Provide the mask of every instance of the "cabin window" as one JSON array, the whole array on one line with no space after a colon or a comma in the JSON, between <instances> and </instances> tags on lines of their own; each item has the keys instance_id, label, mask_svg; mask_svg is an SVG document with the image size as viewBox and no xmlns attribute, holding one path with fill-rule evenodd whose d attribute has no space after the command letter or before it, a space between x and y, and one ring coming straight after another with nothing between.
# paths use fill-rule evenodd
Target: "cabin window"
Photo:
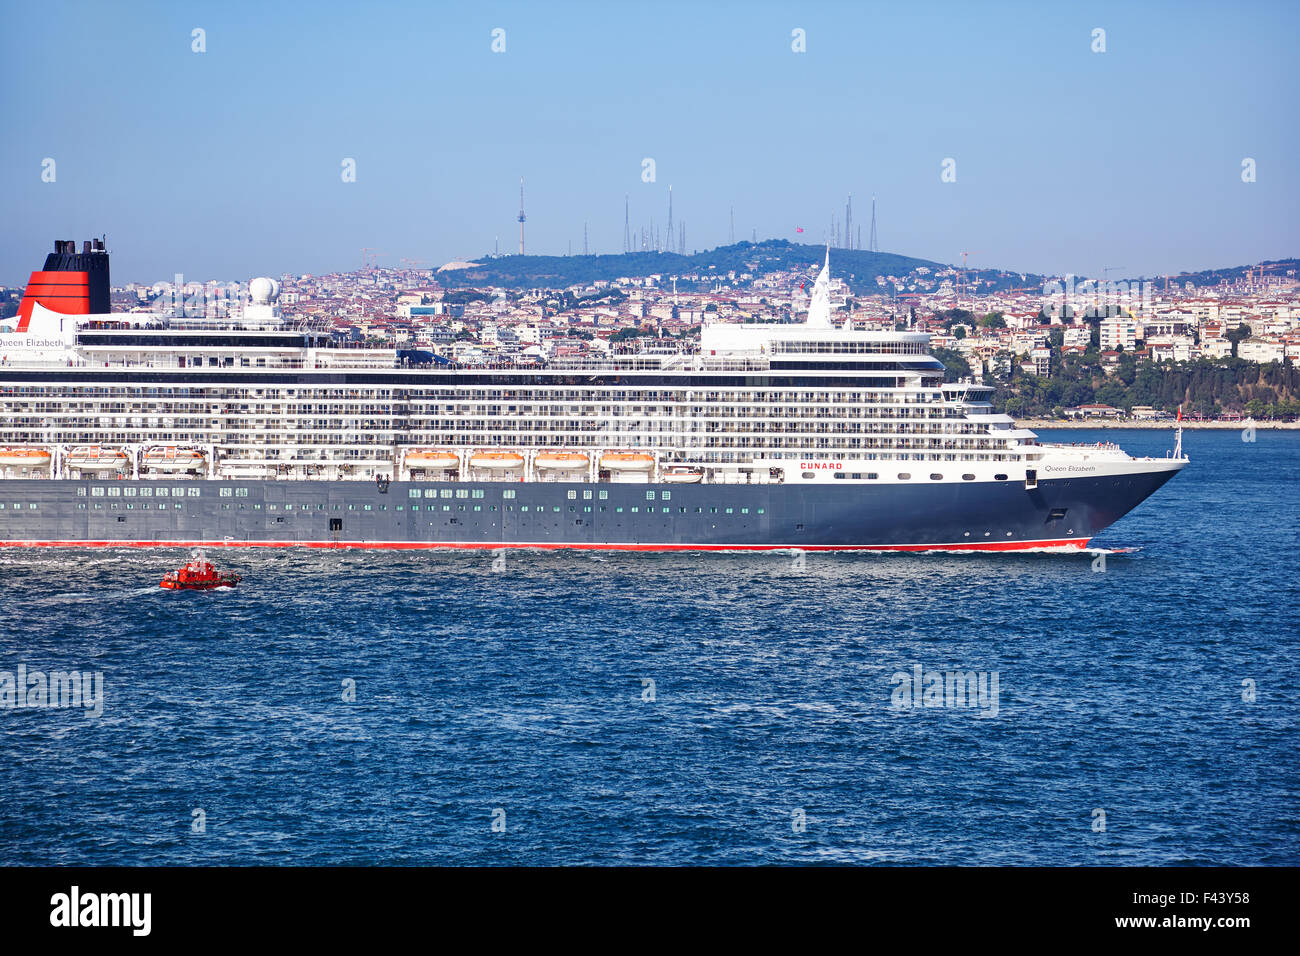
<instances>
[{"instance_id":1,"label":"cabin window","mask_svg":"<svg viewBox=\"0 0 1300 956\"><path fill-rule=\"evenodd\" d=\"M962 475L962 479L966 481L970 481L975 480L976 475L967 473Z\"/></svg>"},{"instance_id":2,"label":"cabin window","mask_svg":"<svg viewBox=\"0 0 1300 956\"><path fill-rule=\"evenodd\" d=\"M811 479L815 478L815 473L811 471L806 471L802 472L802 479Z\"/></svg>"},{"instance_id":3,"label":"cabin window","mask_svg":"<svg viewBox=\"0 0 1300 956\"><path fill-rule=\"evenodd\" d=\"M911 480L911 473L899 473L897 477L900 480Z\"/></svg>"},{"instance_id":4,"label":"cabin window","mask_svg":"<svg viewBox=\"0 0 1300 956\"><path fill-rule=\"evenodd\" d=\"M931 480L938 481L943 479L943 475L938 473L933 473L929 476Z\"/></svg>"},{"instance_id":5,"label":"cabin window","mask_svg":"<svg viewBox=\"0 0 1300 956\"><path fill-rule=\"evenodd\" d=\"M577 494L576 490L569 490L566 496L568 500L576 500Z\"/></svg>"},{"instance_id":6,"label":"cabin window","mask_svg":"<svg viewBox=\"0 0 1300 956\"><path fill-rule=\"evenodd\" d=\"M994 475L995 480L1000 481L1004 481L1008 480L1007 474L998 473Z\"/></svg>"}]
</instances>

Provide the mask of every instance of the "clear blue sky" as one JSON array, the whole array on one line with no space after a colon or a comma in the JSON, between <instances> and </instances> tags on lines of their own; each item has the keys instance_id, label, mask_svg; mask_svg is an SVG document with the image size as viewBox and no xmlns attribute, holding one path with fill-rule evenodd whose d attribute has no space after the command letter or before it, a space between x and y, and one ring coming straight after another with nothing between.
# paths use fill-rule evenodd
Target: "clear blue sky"
<instances>
[{"instance_id":1,"label":"clear blue sky","mask_svg":"<svg viewBox=\"0 0 1300 956\"><path fill-rule=\"evenodd\" d=\"M1042 272L1154 274L1300 255L1300 71L1297 67L1300 3L1195 3L570 3L271 3L7 2L0 16L0 283L22 284L55 238L110 237L115 281L219 278L356 268L364 246L434 264L516 246L519 176L527 179L528 252L580 251L586 219L594 252L621 252L624 195L630 193L633 223L665 220L668 184L691 249L728 242L728 209L734 205L737 237L822 239L850 193L865 237L874 192L882 250L954 262ZM642 158L656 159L657 183L641 182ZM1241 182L1242 158L1257 160L1257 182ZM191 30L205 29L207 53L191 53ZM957 183L940 182L941 162L956 159ZM343 158L356 159L357 182L340 181ZM807 53L791 52L794 28L806 30ZM1096 27L1106 29L1106 53L1090 51ZM497 26L506 30L506 53L489 49ZM56 182L40 181L45 157L56 161Z\"/></svg>"}]
</instances>

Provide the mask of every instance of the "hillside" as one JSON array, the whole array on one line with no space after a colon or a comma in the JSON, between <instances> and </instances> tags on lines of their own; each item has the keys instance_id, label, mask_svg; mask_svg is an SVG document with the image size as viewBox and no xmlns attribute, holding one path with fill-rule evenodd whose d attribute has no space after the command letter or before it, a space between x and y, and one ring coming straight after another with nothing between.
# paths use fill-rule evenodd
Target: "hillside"
<instances>
[{"instance_id":1,"label":"hillside","mask_svg":"<svg viewBox=\"0 0 1300 956\"><path fill-rule=\"evenodd\" d=\"M450 287L499 286L522 288L561 288L623 277L668 276L698 276L697 283L679 279L678 287L684 291L696 285L705 290L729 273L758 275L794 270L813 272L825 258L825 246L790 243L784 240L768 240L755 244L748 241L688 255L646 252L606 255L574 256L505 256L485 258L470 267L434 273L439 282ZM899 255L855 250L831 249L833 274L847 282L855 293L877 292L876 276L903 276L922 266L934 271L949 268L941 263Z\"/></svg>"}]
</instances>

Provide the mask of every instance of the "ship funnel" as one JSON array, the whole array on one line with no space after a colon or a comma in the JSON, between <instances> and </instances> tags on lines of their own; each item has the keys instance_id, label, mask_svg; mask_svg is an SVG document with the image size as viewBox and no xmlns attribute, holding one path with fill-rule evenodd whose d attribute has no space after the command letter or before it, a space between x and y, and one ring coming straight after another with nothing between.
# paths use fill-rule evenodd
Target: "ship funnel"
<instances>
[{"instance_id":1,"label":"ship funnel","mask_svg":"<svg viewBox=\"0 0 1300 956\"><path fill-rule=\"evenodd\" d=\"M55 251L47 256L43 269L32 273L19 307L17 331L27 331L35 303L49 310L67 315L104 314L111 312L109 255L102 240L88 240L83 243L83 251L78 254L75 240L55 240Z\"/></svg>"}]
</instances>

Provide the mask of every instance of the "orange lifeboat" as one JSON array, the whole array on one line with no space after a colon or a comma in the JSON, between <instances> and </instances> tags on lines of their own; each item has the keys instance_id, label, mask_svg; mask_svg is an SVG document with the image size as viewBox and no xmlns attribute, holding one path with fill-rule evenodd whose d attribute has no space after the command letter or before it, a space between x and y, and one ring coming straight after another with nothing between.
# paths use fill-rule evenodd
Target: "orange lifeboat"
<instances>
[{"instance_id":1,"label":"orange lifeboat","mask_svg":"<svg viewBox=\"0 0 1300 956\"><path fill-rule=\"evenodd\" d=\"M480 451L472 454L469 460L470 467L496 471L505 471L523 468L524 456L514 452L504 451Z\"/></svg>"},{"instance_id":2,"label":"orange lifeboat","mask_svg":"<svg viewBox=\"0 0 1300 956\"><path fill-rule=\"evenodd\" d=\"M535 459L535 464L538 469L559 470L583 470L589 466L590 461L586 453L559 451L541 451Z\"/></svg>"},{"instance_id":3,"label":"orange lifeboat","mask_svg":"<svg viewBox=\"0 0 1300 956\"><path fill-rule=\"evenodd\" d=\"M43 467L49 464L52 456L50 452L40 448L10 447L0 447L0 466L11 466L31 468L36 467Z\"/></svg>"},{"instance_id":4,"label":"orange lifeboat","mask_svg":"<svg viewBox=\"0 0 1300 956\"><path fill-rule=\"evenodd\" d=\"M655 459L651 454L639 452L609 452L600 457L600 467L610 471L633 472L649 472L654 467Z\"/></svg>"},{"instance_id":5,"label":"orange lifeboat","mask_svg":"<svg viewBox=\"0 0 1300 956\"><path fill-rule=\"evenodd\" d=\"M459 468L460 462L459 456L453 451L441 449L412 449L406 453L405 462L408 468L418 468L436 470L455 470Z\"/></svg>"},{"instance_id":6,"label":"orange lifeboat","mask_svg":"<svg viewBox=\"0 0 1300 956\"><path fill-rule=\"evenodd\" d=\"M702 481L704 472L688 468L673 468L661 474L660 481L667 483L698 483Z\"/></svg>"},{"instance_id":7,"label":"orange lifeboat","mask_svg":"<svg viewBox=\"0 0 1300 956\"><path fill-rule=\"evenodd\" d=\"M96 445L86 445L72 448L66 456L65 463L68 468L84 471L126 470L128 461L126 453L119 448L107 448Z\"/></svg>"},{"instance_id":8,"label":"orange lifeboat","mask_svg":"<svg viewBox=\"0 0 1300 956\"><path fill-rule=\"evenodd\" d=\"M202 451L190 448L171 446L155 446L144 451L143 464L152 471L186 471L202 469L206 466L206 456Z\"/></svg>"}]
</instances>

